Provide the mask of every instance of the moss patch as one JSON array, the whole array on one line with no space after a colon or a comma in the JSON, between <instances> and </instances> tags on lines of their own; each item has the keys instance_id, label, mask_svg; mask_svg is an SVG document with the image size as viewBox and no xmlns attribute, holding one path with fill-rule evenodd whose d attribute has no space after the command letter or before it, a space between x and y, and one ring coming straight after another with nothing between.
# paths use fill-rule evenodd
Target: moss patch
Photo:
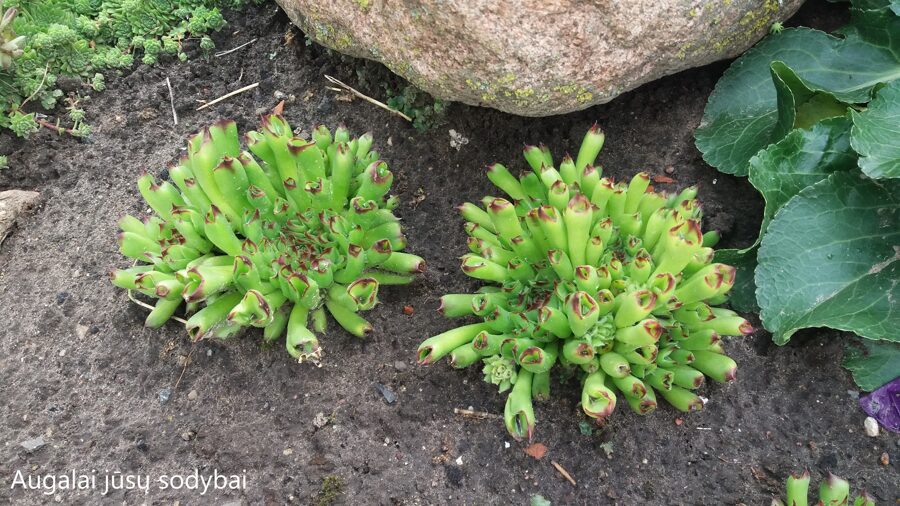
<instances>
[{"instance_id":1,"label":"moss patch","mask_svg":"<svg viewBox=\"0 0 900 506\"><path fill-rule=\"evenodd\" d=\"M343 480L341 477L334 475L329 475L324 477L323 478L320 490L314 499L313 504L316 506L328 506L334 502L343 492L345 485Z\"/></svg>"}]
</instances>

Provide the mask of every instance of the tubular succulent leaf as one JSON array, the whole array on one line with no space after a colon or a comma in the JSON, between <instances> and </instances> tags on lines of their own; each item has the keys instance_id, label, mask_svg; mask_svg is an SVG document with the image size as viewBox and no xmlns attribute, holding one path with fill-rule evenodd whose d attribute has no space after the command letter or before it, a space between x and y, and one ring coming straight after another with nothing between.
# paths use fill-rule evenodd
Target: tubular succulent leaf
<instances>
[{"instance_id":1,"label":"tubular succulent leaf","mask_svg":"<svg viewBox=\"0 0 900 506\"><path fill-rule=\"evenodd\" d=\"M110 273L112 284L160 299L146 321L147 327L160 327L186 302L188 335L197 340L231 337L246 327L261 327L267 343L283 338L288 352L300 361L321 359L322 351L315 333L325 331L325 309L351 334L362 337L373 327L357 313L375 306L380 285L408 284L425 268L422 258L401 251L406 243L387 197L393 176L376 152L371 151L371 134L350 141L348 131L340 127L334 136L323 126L316 128L315 143L293 137L290 125L279 115L264 117L260 129L246 135L249 152L242 151L235 122L221 121L189 139L187 156L169 170L173 183L145 174L138 181L139 191L156 215L144 221L128 216L121 219L118 240L123 255L143 263Z\"/></svg>"},{"instance_id":2,"label":"tubular succulent leaf","mask_svg":"<svg viewBox=\"0 0 900 506\"><path fill-rule=\"evenodd\" d=\"M821 482L818 494L818 501L811 503L809 497L810 475L807 470L799 474L793 474L786 481L785 493L786 499L783 503L779 498L773 498L772 506L807 506L811 504L817 504L823 506L876 506L875 500L870 495L863 491L850 502L850 486L849 482L830 473L826 479Z\"/></svg>"},{"instance_id":3,"label":"tubular succulent leaf","mask_svg":"<svg viewBox=\"0 0 900 506\"><path fill-rule=\"evenodd\" d=\"M486 175L508 198L485 197L481 207L470 203L461 205L470 252L462 257L462 272L486 283L480 293L444 295L440 310L447 317L476 316L484 320L429 338L419 348L419 363L430 364L447 355L456 367L482 362L486 381L509 393L504 423L514 438L531 437L534 426L533 401L549 397L549 375L560 370L582 377L582 411L600 421L613 413L620 395L635 412L646 414L657 407L657 396L683 412L701 409L704 404L694 391L703 385L705 377L724 382L734 379L736 364L722 352L721 336L739 336L753 331L748 322L732 311L711 307L725 301L735 281L735 268L712 261L716 234L701 233L702 210L693 187L671 196L653 191L648 174L640 173L628 181L618 183L602 176L602 168L595 163L605 138L596 124L586 135L575 160L566 155L557 169L545 146L525 146L523 154L531 170L517 179L503 164L489 165Z\"/></svg>"}]
</instances>

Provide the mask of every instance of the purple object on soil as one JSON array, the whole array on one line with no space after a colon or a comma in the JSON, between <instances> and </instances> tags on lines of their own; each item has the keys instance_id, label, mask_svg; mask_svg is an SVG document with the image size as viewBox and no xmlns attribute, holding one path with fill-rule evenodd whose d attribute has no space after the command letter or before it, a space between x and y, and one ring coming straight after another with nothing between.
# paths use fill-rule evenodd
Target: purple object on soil
<instances>
[{"instance_id":1,"label":"purple object on soil","mask_svg":"<svg viewBox=\"0 0 900 506\"><path fill-rule=\"evenodd\" d=\"M900 432L900 376L892 381L884 385L867 395L859 399L860 406L868 415L876 419L883 427L892 432L896 433Z\"/></svg>"}]
</instances>

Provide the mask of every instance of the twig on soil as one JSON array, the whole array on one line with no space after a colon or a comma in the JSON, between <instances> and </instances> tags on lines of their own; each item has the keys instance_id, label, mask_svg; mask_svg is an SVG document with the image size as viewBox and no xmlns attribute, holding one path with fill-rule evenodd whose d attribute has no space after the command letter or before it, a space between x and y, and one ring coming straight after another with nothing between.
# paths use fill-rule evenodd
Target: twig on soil
<instances>
[{"instance_id":1,"label":"twig on soil","mask_svg":"<svg viewBox=\"0 0 900 506\"><path fill-rule=\"evenodd\" d=\"M502 418L502 416L491 413L471 410L469 409L458 408L454 408L454 413L465 417L479 419L498 419Z\"/></svg>"},{"instance_id":2,"label":"twig on soil","mask_svg":"<svg viewBox=\"0 0 900 506\"><path fill-rule=\"evenodd\" d=\"M29 97L28 97L18 106L20 109L26 105L29 101L33 99L42 88L44 84L49 71L49 63L45 66L45 70L43 74L42 78L38 86Z\"/></svg>"},{"instance_id":3,"label":"twig on soil","mask_svg":"<svg viewBox=\"0 0 900 506\"><path fill-rule=\"evenodd\" d=\"M260 82L257 82L252 84L233 91L215 99L206 103L202 105L196 109L198 111L206 108L216 104L231 97L241 93L245 92L258 86Z\"/></svg>"},{"instance_id":4,"label":"twig on soil","mask_svg":"<svg viewBox=\"0 0 900 506\"><path fill-rule=\"evenodd\" d=\"M367 96L337 79L326 74L325 77L329 82L338 86L338 88L330 87L326 87L327 89L338 92L348 92L359 98L360 98L403 118L410 122L414 121L411 117L377 100Z\"/></svg>"},{"instance_id":5,"label":"twig on soil","mask_svg":"<svg viewBox=\"0 0 900 506\"><path fill-rule=\"evenodd\" d=\"M221 57L231 53L239 50L251 44L255 43L259 39L255 38L250 41L228 50L215 53L214 56L217 57Z\"/></svg>"},{"instance_id":6,"label":"twig on soil","mask_svg":"<svg viewBox=\"0 0 900 506\"><path fill-rule=\"evenodd\" d=\"M41 119L37 119L37 123L41 126L57 132L61 134L65 133L67 134L74 135L72 129L58 126L60 125L53 124Z\"/></svg>"},{"instance_id":7,"label":"twig on soil","mask_svg":"<svg viewBox=\"0 0 900 506\"><path fill-rule=\"evenodd\" d=\"M192 355L196 348L196 340L192 345L191 349L189 353L185 359L185 363L181 372L173 388L173 392L177 390L188 366L191 362Z\"/></svg>"},{"instance_id":8,"label":"twig on soil","mask_svg":"<svg viewBox=\"0 0 900 506\"><path fill-rule=\"evenodd\" d=\"M175 107L173 91L171 85L169 77L167 75L166 79L166 83L168 88L171 109L173 116L174 125L178 126L178 119Z\"/></svg>"},{"instance_id":9,"label":"twig on soil","mask_svg":"<svg viewBox=\"0 0 900 506\"><path fill-rule=\"evenodd\" d=\"M570 474L559 464L553 460L549 461L557 471L567 480L574 486L578 486L576 482Z\"/></svg>"}]
</instances>

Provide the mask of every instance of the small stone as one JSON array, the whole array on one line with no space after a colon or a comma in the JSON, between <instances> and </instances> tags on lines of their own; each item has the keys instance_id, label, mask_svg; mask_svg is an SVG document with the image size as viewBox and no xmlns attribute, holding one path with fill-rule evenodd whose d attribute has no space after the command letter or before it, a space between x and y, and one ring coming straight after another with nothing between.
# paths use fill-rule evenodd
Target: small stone
<instances>
[{"instance_id":1,"label":"small stone","mask_svg":"<svg viewBox=\"0 0 900 506\"><path fill-rule=\"evenodd\" d=\"M683 420L680 418L676 418L675 420L675 424L676 426L680 426L683 424Z\"/></svg>"},{"instance_id":2,"label":"small stone","mask_svg":"<svg viewBox=\"0 0 900 506\"><path fill-rule=\"evenodd\" d=\"M64 357L66 355L66 351L67 350L63 349L59 351L59 355L60 357Z\"/></svg>"},{"instance_id":3,"label":"small stone","mask_svg":"<svg viewBox=\"0 0 900 506\"><path fill-rule=\"evenodd\" d=\"M196 390L192 390L188 393L187 398L190 400L196 400L198 397L198 393Z\"/></svg>"},{"instance_id":4,"label":"small stone","mask_svg":"<svg viewBox=\"0 0 900 506\"><path fill-rule=\"evenodd\" d=\"M165 404L169 401L171 397L171 393L172 393L170 388L167 387L162 389L158 393L158 397L160 404Z\"/></svg>"},{"instance_id":5,"label":"small stone","mask_svg":"<svg viewBox=\"0 0 900 506\"><path fill-rule=\"evenodd\" d=\"M185 441L189 441L195 438L196 434L196 432L192 430L184 431L181 435L181 439Z\"/></svg>"},{"instance_id":6,"label":"small stone","mask_svg":"<svg viewBox=\"0 0 900 506\"><path fill-rule=\"evenodd\" d=\"M37 437L32 439L26 440L20 443L23 448L29 452L33 452L38 450L47 444L46 443L41 435Z\"/></svg>"},{"instance_id":7,"label":"small stone","mask_svg":"<svg viewBox=\"0 0 900 506\"><path fill-rule=\"evenodd\" d=\"M291 448L287 448L282 451L284 456L289 456L293 454L293 449Z\"/></svg>"},{"instance_id":8,"label":"small stone","mask_svg":"<svg viewBox=\"0 0 900 506\"><path fill-rule=\"evenodd\" d=\"M78 324L75 329L76 335L79 339L84 339L89 331L89 327L84 325Z\"/></svg>"},{"instance_id":9,"label":"small stone","mask_svg":"<svg viewBox=\"0 0 900 506\"><path fill-rule=\"evenodd\" d=\"M407 370L408 366L405 361L398 360L396 361L395 361L393 365L396 370L398 371L402 371Z\"/></svg>"},{"instance_id":10,"label":"small stone","mask_svg":"<svg viewBox=\"0 0 900 506\"><path fill-rule=\"evenodd\" d=\"M458 466L462 466L463 465L463 461L462 456L459 456L455 461L455 462Z\"/></svg>"},{"instance_id":11,"label":"small stone","mask_svg":"<svg viewBox=\"0 0 900 506\"><path fill-rule=\"evenodd\" d=\"M412 315L414 313L414 309L412 305L407 305L403 307L403 313L408 316Z\"/></svg>"},{"instance_id":12,"label":"small stone","mask_svg":"<svg viewBox=\"0 0 900 506\"><path fill-rule=\"evenodd\" d=\"M524 451L526 454L537 460L541 460L546 454L548 450L544 444L540 443L534 443L525 448Z\"/></svg>"},{"instance_id":13,"label":"small stone","mask_svg":"<svg viewBox=\"0 0 900 506\"><path fill-rule=\"evenodd\" d=\"M0 243L2 243L12 228L17 218L37 203L39 195L37 192L18 190L8 190L0 192Z\"/></svg>"},{"instance_id":14,"label":"small stone","mask_svg":"<svg viewBox=\"0 0 900 506\"><path fill-rule=\"evenodd\" d=\"M867 436L872 437L877 437L879 434L879 426L877 421L872 417L867 417L864 422L864 426Z\"/></svg>"},{"instance_id":15,"label":"small stone","mask_svg":"<svg viewBox=\"0 0 900 506\"><path fill-rule=\"evenodd\" d=\"M859 398L859 392L855 390L848 390L847 393L850 398L854 400L858 400Z\"/></svg>"},{"instance_id":16,"label":"small stone","mask_svg":"<svg viewBox=\"0 0 900 506\"><path fill-rule=\"evenodd\" d=\"M206 352L207 357L210 357L214 354L213 353L212 349L207 349Z\"/></svg>"},{"instance_id":17,"label":"small stone","mask_svg":"<svg viewBox=\"0 0 900 506\"><path fill-rule=\"evenodd\" d=\"M675 171L675 170L674 166L670 165L669 165L665 167L664 171L665 173L670 175L674 173Z\"/></svg>"},{"instance_id":18,"label":"small stone","mask_svg":"<svg viewBox=\"0 0 900 506\"><path fill-rule=\"evenodd\" d=\"M393 404L397 399L397 395L388 387L380 383L374 382L373 387L383 396L384 400L387 404Z\"/></svg>"},{"instance_id":19,"label":"small stone","mask_svg":"<svg viewBox=\"0 0 900 506\"><path fill-rule=\"evenodd\" d=\"M286 94L279 90L275 90L277 91L274 91L273 96L275 100L282 100L286 98Z\"/></svg>"},{"instance_id":20,"label":"small stone","mask_svg":"<svg viewBox=\"0 0 900 506\"><path fill-rule=\"evenodd\" d=\"M890 458L888 453L884 451L881 455L880 460L881 465L886 466L890 465Z\"/></svg>"},{"instance_id":21,"label":"small stone","mask_svg":"<svg viewBox=\"0 0 900 506\"><path fill-rule=\"evenodd\" d=\"M450 146L454 148L458 151L465 145L469 143L469 139L464 136L460 133L453 129L449 129L450 142Z\"/></svg>"},{"instance_id":22,"label":"small stone","mask_svg":"<svg viewBox=\"0 0 900 506\"><path fill-rule=\"evenodd\" d=\"M315 416L313 421L313 425L317 428L323 428L329 423L329 419L325 415L323 412L318 412Z\"/></svg>"}]
</instances>

